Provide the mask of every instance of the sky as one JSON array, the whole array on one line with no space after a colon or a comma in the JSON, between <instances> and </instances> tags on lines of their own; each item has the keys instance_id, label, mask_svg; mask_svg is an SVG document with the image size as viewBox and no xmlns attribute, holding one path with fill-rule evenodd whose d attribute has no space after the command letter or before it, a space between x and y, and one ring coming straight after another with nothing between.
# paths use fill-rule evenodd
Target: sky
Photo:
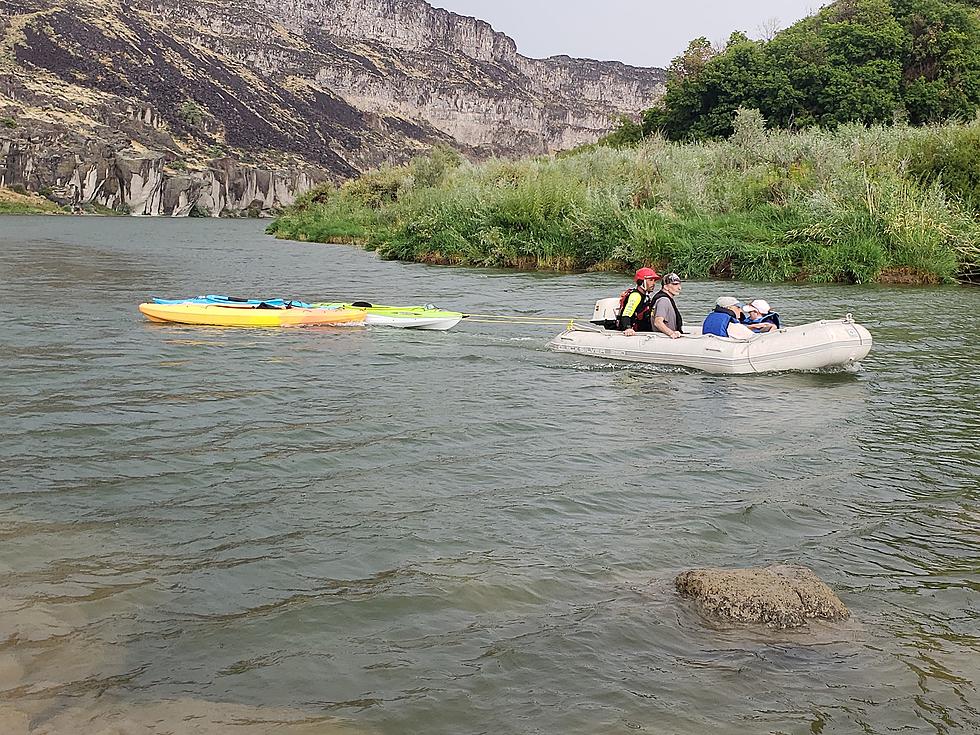
<instances>
[{"instance_id":1,"label":"sky","mask_svg":"<svg viewBox=\"0 0 980 735\"><path fill-rule=\"evenodd\" d=\"M677 0L670 2L651 0L427 0L431 5L484 20L516 41L520 54L536 58L560 54L600 60L618 60L632 65L665 67L686 49L690 40L705 35L710 41L724 43L732 31L741 30L754 39L763 36L762 28L777 20L777 28L784 28L819 9L827 0Z\"/></svg>"}]
</instances>

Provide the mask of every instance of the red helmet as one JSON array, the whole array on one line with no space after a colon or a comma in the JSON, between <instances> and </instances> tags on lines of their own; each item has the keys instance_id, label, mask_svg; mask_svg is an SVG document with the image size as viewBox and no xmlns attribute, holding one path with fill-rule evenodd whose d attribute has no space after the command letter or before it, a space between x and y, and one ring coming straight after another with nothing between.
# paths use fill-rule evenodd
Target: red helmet
<instances>
[{"instance_id":1,"label":"red helmet","mask_svg":"<svg viewBox=\"0 0 980 735\"><path fill-rule=\"evenodd\" d=\"M656 279L660 277L655 270L651 268L647 267L642 267L636 271L635 276L635 280L639 281L646 279Z\"/></svg>"}]
</instances>

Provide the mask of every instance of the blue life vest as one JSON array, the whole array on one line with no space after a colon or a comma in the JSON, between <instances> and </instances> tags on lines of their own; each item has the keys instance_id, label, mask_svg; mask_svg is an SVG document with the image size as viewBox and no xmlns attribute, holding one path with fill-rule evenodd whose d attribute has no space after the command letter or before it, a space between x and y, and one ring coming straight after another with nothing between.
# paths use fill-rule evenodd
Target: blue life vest
<instances>
[{"instance_id":1,"label":"blue life vest","mask_svg":"<svg viewBox=\"0 0 980 735\"><path fill-rule=\"evenodd\" d=\"M715 307L714 311L708 315L704 321L702 328L702 334L713 334L717 336L726 337L729 324L738 322L733 312L719 307Z\"/></svg>"},{"instance_id":2,"label":"blue life vest","mask_svg":"<svg viewBox=\"0 0 980 735\"><path fill-rule=\"evenodd\" d=\"M743 313L741 323L749 327L750 329L757 325L765 323L772 323L778 330L780 327L779 315L774 312L769 312L769 313L756 319L750 319ZM757 331L754 328L753 331Z\"/></svg>"}]
</instances>

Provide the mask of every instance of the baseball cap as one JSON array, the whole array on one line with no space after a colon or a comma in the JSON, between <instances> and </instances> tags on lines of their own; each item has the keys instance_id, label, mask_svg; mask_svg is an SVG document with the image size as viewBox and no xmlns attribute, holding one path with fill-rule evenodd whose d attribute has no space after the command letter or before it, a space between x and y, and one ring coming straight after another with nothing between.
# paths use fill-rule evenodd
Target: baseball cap
<instances>
[{"instance_id":1,"label":"baseball cap","mask_svg":"<svg viewBox=\"0 0 980 735\"><path fill-rule=\"evenodd\" d=\"M737 298L729 296L724 296L717 299L716 304L720 308L742 307L741 302Z\"/></svg>"},{"instance_id":2,"label":"baseball cap","mask_svg":"<svg viewBox=\"0 0 980 735\"><path fill-rule=\"evenodd\" d=\"M751 302L750 306L761 314L766 315L770 310L770 305L766 300L762 299L756 299Z\"/></svg>"},{"instance_id":3,"label":"baseball cap","mask_svg":"<svg viewBox=\"0 0 980 735\"><path fill-rule=\"evenodd\" d=\"M678 274L673 272L666 274L663 278L663 282L665 285L670 284L680 284L681 280Z\"/></svg>"}]
</instances>

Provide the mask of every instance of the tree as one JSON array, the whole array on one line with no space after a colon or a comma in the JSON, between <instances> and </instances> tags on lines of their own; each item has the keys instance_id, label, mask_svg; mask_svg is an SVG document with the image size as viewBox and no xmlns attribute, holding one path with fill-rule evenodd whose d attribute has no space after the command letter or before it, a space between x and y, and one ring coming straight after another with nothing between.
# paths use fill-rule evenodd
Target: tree
<instances>
[{"instance_id":1,"label":"tree","mask_svg":"<svg viewBox=\"0 0 980 735\"><path fill-rule=\"evenodd\" d=\"M703 36L691 41L685 53L673 59L668 69L668 79L673 82L678 83L688 79L694 79L713 57L717 56L717 52L707 38Z\"/></svg>"},{"instance_id":2,"label":"tree","mask_svg":"<svg viewBox=\"0 0 980 735\"><path fill-rule=\"evenodd\" d=\"M716 53L704 37L692 41L685 53L674 60L662 105L643 113L644 134L659 130L670 139L705 139L731 135L735 111L740 107L759 109L772 126L797 128L817 125L832 128L844 123L889 124L901 119L916 125L955 117L972 118L980 107L980 16L964 3L941 0L842 0L774 35L770 41L751 41L741 31L732 34L723 52Z\"/></svg>"},{"instance_id":3,"label":"tree","mask_svg":"<svg viewBox=\"0 0 980 735\"><path fill-rule=\"evenodd\" d=\"M642 125L631 118L627 116L623 115L619 119L614 129L608 134L599 139L598 144L618 148L631 145L641 140L644 134L644 129Z\"/></svg>"}]
</instances>

